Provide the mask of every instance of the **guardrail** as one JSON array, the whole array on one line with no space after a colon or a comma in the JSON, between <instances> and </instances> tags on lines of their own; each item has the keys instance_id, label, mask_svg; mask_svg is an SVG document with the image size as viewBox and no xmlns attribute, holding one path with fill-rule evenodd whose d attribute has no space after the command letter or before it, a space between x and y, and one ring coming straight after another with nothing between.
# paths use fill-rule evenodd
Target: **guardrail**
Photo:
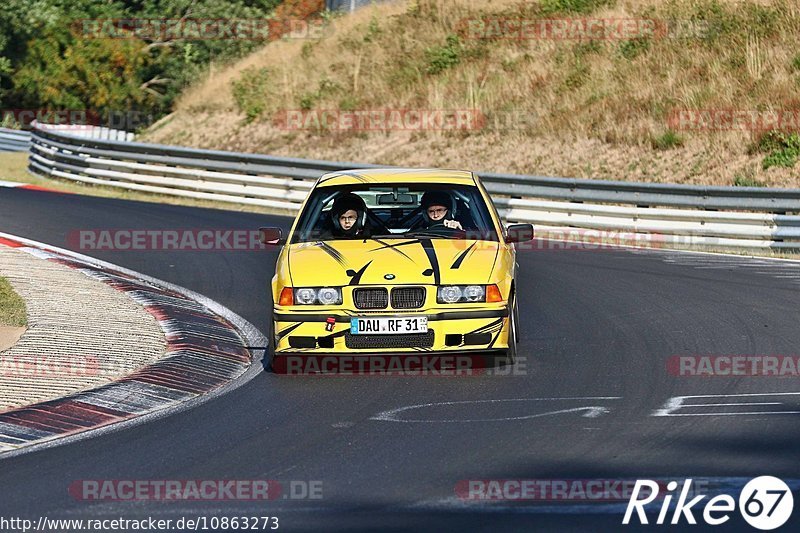
<instances>
[{"instance_id":1,"label":"guardrail","mask_svg":"<svg viewBox=\"0 0 800 533\"><path fill-rule=\"evenodd\" d=\"M590 232L615 233L619 239L636 243L646 241L678 247L800 250L800 216L790 213L800 213L800 189L773 189L753 187L714 187L529 176L478 172L505 220L511 222L530 222L536 225L540 234L561 235L570 228L586 229L590 239L598 237ZM318 177L326 172L345 169L376 168L380 166L349 162L336 162L206 150L154 144L82 138L62 132L36 128L31 136L29 170L41 175L87 183L155 193L268 207L294 213Z\"/></svg>"},{"instance_id":2,"label":"guardrail","mask_svg":"<svg viewBox=\"0 0 800 533\"><path fill-rule=\"evenodd\" d=\"M24 131L2 128L0 128L0 152L20 152L28 150L30 142L30 133Z\"/></svg>"},{"instance_id":3,"label":"guardrail","mask_svg":"<svg viewBox=\"0 0 800 533\"><path fill-rule=\"evenodd\" d=\"M69 134L84 138L130 142L135 139L135 134L127 131L102 126L87 124L39 124L34 121L33 125L45 130Z\"/></svg>"}]
</instances>

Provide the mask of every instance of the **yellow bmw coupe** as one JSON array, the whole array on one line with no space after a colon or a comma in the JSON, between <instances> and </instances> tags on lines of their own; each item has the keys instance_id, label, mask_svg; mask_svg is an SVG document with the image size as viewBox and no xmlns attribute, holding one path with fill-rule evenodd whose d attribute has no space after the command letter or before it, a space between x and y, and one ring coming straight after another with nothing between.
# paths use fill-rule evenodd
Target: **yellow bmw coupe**
<instances>
[{"instance_id":1,"label":"yellow bmw coupe","mask_svg":"<svg viewBox=\"0 0 800 533\"><path fill-rule=\"evenodd\" d=\"M286 239L279 228L261 228L263 240L273 245L282 245L272 283L274 307L270 343L273 369L282 356L307 354L317 356L419 354L499 354L513 363L519 338L517 327L519 313L515 291L515 243L533 239L531 224L517 224L504 228L488 193L474 172L444 170L364 169L334 172L322 176L310 191Z\"/></svg>"}]
</instances>

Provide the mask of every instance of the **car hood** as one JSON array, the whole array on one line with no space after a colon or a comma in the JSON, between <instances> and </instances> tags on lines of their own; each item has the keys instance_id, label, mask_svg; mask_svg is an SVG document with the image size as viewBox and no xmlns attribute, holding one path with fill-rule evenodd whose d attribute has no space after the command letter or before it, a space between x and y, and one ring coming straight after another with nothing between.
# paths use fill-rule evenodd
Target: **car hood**
<instances>
[{"instance_id":1,"label":"car hood","mask_svg":"<svg viewBox=\"0 0 800 533\"><path fill-rule=\"evenodd\" d=\"M291 279L294 286L338 286L362 284L390 285L397 284L466 284L491 282L497 260L499 243L492 241L460 240L434 238L428 239L406 239L334 240L289 245L288 258Z\"/></svg>"}]
</instances>

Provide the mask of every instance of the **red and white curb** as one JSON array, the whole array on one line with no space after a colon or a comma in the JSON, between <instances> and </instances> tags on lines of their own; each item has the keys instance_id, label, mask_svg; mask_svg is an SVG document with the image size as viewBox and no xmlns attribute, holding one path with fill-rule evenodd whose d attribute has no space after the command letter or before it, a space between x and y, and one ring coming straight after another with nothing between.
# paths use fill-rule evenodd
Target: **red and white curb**
<instances>
[{"instance_id":1,"label":"red and white curb","mask_svg":"<svg viewBox=\"0 0 800 533\"><path fill-rule=\"evenodd\" d=\"M18 182L0 181L0 187L9 188L18 188L28 190L42 191L47 192L51 192L63 194L73 194L68 192L43 187L36 185Z\"/></svg>"},{"instance_id":2,"label":"red and white curb","mask_svg":"<svg viewBox=\"0 0 800 533\"><path fill-rule=\"evenodd\" d=\"M31 446L56 441L61 442L66 437L82 437L88 431L102 428L123 426L157 412L168 411L179 406L185 407L240 386L257 375L259 365L251 365L262 353L267 341L254 326L223 306L189 290L101 261L79 254L0 232L0 245L13 247L42 259L68 266L129 295L156 318L167 339L167 351L163 358L131 374L100 387L61 398L0 412L0 456L5 457L17 451L29 451Z\"/></svg>"}]
</instances>

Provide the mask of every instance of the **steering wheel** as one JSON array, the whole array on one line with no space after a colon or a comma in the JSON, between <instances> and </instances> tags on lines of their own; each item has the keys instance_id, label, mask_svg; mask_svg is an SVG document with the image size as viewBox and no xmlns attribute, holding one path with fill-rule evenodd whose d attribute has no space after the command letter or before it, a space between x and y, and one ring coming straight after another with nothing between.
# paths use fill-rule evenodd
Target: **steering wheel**
<instances>
[{"instance_id":1,"label":"steering wheel","mask_svg":"<svg viewBox=\"0 0 800 533\"><path fill-rule=\"evenodd\" d=\"M445 236L462 235L466 235L466 231L462 229L447 227L443 222L439 222L428 227L422 227L408 230L404 235L408 236L412 236L415 234L428 234Z\"/></svg>"}]
</instances>

